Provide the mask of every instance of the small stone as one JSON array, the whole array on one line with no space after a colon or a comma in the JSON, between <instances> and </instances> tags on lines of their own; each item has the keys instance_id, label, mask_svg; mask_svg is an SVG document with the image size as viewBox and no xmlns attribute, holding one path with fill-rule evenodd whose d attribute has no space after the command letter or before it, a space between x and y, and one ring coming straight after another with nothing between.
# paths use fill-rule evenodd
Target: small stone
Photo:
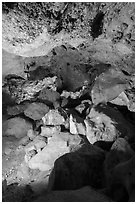
<instances>
[{"instance_id":1,"label":"small stone","mask_svg":"<svg viewBox=\"0 0 137 204\"><path fill-rule=\"evenodd\" d=\"M28 163L32 157L34 157L37 153L35 149L30 150L28 153L27 151L24 158L26 163L28 164Z\"/></svg>"},{"instance_id":2,"label":"small stone","mask_svg":"<svg viewBox=\"0 0 137 204\"><path fill-rule=\"evenodd\" d=\"M49 111L49 107L46 105L42 103L38 103L34 102L35 103L30 104L24 112L25 115L30 118L34 120L39 120Z\"/></svg>"},{"instance_id":3,"label":"small stone","mask_svg":"<svg viewBox=\"0 0 137 204\"><path fill-rule=\"evenodd\" d=\"M50 89L45 88L43 89L42 89L40 93L38 98L46 102L46 101L52 103L54 104L52 105L57 105L55 104L59 103L60 95L57 91L50 90Z\"/></svg>"},{"instance_id":4,"label":"small stone","mask_svg":"<svg viewBox=\"0 0 137 204\"><path fill-rule=\"evenodd\" d=\"M30 179L29 169L25 162L21 163L17 170L17 177L18 179L22 179L23 181L27 181L27 183Z\"/></svg>"},{"instance_id":5,"label":"small stone","mask_svg":"<svg viewBox=\"0 0 137 204\"><path fill-rule=\"evenodd\" d=\"M6 155L10 155L10 154L12 151L11 147L6 146L4 150L4 152Z\"/></svg>"},{"instance_id":6,"label":"small stone","mask_svg":"<svg viewBox=\"0 0 137 204\"><path fill-rule=\"evenodd\" d=\"M25 146L29 143L29 139L28 136L24 136L26 137L21 138L18 143L20 145L24 145Z\"/></svg>"},{"instance_id":7,"label":"small stone","mask_svg":"<svg viewBox=\"0 0 137 204\"><path fill-rule=\"evenodd\" d=\"M28 129L27 136L30 140L32 140L37 136L36 131L35 133L33 129L30 129L29 131Z\"/></svg>"},{"instance_id":8,"label":"small stone","mask_svg":"<svg viewBox=\"0 0 137 204\"><path fill-rule=\"evenodd\" d=\"M84 122L84 120L80 117L76 115L74 118L71 113L70 115L70 126L69 124L70 129L70 133L73 134L77 134L86 135L86 130Z\"/></svg>"},{"instance_id":9,"label":"small stone","mask_svg":"<svg viewBox=\"0 0 137 204\"><path fill-rule=\"evenodd\" d=\"M65 121L64 117L60 114L58 110L51 110L42 118L44 125L51 125L56 126L57 125L61 125L65 123Z\"/></svg>"},{"instance_id":10,"label":"small stone","mask_svg":"<svg viewBox=\"0 0 137 204\"><path fill-rule=\"evenodd\" d=\"M57 133L61 131L61 127L59 126L51 127L47 126L43 126L41 127L41 131L40 135L44 137L50 137Z\"/></svg>"}]
</instances>

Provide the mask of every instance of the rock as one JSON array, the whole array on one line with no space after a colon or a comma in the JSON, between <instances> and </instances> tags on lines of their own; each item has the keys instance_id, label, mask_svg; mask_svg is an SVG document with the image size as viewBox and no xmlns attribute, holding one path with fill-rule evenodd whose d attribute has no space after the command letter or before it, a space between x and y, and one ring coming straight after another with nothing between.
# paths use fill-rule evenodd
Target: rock
<instances>
[{"instance_id":1,"label":"rock","mask_svg":"<svg viewBox=\"0 0 137 204\"><path fill-rule=\"evenodd\" d=\"M28 104L24 104L24 105L19 104L19 105L12 106L8 106L7 111L8 115L15 116L24 112L24 111L27 107Z\"/></svg>"},{"instance_id":2,"label":"rock","mask_svg":"<svg viewBox=\"0 0 137 204\"><path fill-rule=\"evenodd\" d=\"M30 129L29 131L28 129L27 136L30 140L33 140L37 135L36 131L35 133L33 129Z\"/></svg>"},{"instance_id":3,"label":"rock","mask_svg":"<svg viewBox=\"0 0 137 204\"><path fill-rule=\"evenodd\" d=\"M85 144L80 148L77 151L66 154L62 156L55 161L53 170L50 176L49 183L49 189L54 190L72 190L80 188L84 186L89 185L95 188L101 188L103 184L103 179L104 175L103 168L103 164L105 157L104 151L99 148L89 144Z\"/></svg>"},{"instance_id":4,"label":"rock","mask_svg":"<svg viewBox=\"0 0 137 204\"><path fill-rule=\"evenodd\" d=\"M27 145L26 145L24 149L26 153L34 149L35 150L38 152L42 150L46 145L46 142L42 140L39 140L39 138L35 138L34 140Z\"/></svg>"},{"instance_id":5,"label":"rock","mask_svg":"<svg viewBox=\"0 0 137 204\"><path fill-rule=\"evenodd\" d=\"M26 152L24 159L27 164L28 164L32 157L33 158L37 153L37 152L34 146L31 146L29 150L29 151ZM32 148L32 149L31 150L31 148Z\"/></svg>"},{"instance_id":6,"label":"rock","mask_svg":"<svg viewBox=\"0 0 137 204\"><path fill-rule=\"evenodd\" d=\"M86 126L86 134L87 138L91 144L93 144L98 141L108 141L112 142L116 140L119 137L124 137L126 136L132 138L134 137L134 131L133 127L131 127L130 123L127 122L124 118L122 114L117 110L106 105L100 104L91 109L89 113L84 121Z\"/></svg>"},{"instance_id":7,"label":"rock","mask_svg":"<svg viewBox=\"0 0 137 204\"><path fill-rule=\"evenodd\" d=\"M30 104L24 112L25 115L30 118L34 120L38 120L42 118L49 110L49 107L46 105L42 103L38 103L34 102L35 103Z\"/></svg>"},{"instance_id":8,"label":"rock","mask_svg":"<svg viewBox=\"0 0 137 204\"><path fill-rule=\"evenodd\" d=\"M70 151L70 152L75 151L80 148L83 144L84 143L85 143L87 142L83 139L85 138L80 137L80 135L76 134L77 135L73 135L68 132L58 132L56 135L57 138L58 136L60 140L61 139L67 142L67 146L69 147ZM52 142L52 138L49 138L49 139L48 143Z\"/></svg>"},{"instance_id":9,"label":"rock","mask_svg":"<svg viewBox=\"0 0 137 204\"><path fill-rule=\"evenodd\" d=\"M6 146L4 150L4 152L6 155L10 155L11 151L12 153L12 148L7 146Z\"/></svg>"},{"instance_id":10,"label":"rock","mask_svg":"<svg viewBox=\"0 0 137 204\"><path fill-rule=\"evenodd\" d=\"M20 145L26 146L29 142L29 140L28 136L24 136L26 137L21 138L18 143Z\"/></svg>"},{"instance_id":11,"label":"rock","mask_svg":"<svg viewBox=\"0 0 137 204\"><path fill-rule=\"evenodd\" d=\"M78 105L75 109L81 114L85 113L87 109L92 103L90 100L83 100L80 105Z\"/></svg>"},{"instance_id":12,"label":"rock","mask_svg":"<svg viewBox=\"0 0 137 204\"><path fill-rule=\"evenodd\" d=\"M27 183L30 179L30 174L29 169L25 162L24 162L22 163L21 163L19 167L17 169L17 178L23 180L23 181L27 181Z\"/></svg>"},{"instance_id":13,"label":"rock","mask_svg":"<svg viewBox=\"0 0 137 204\"><path fill-rule=\"evenodd\" d=\"M43 126L41 127L41 131L40 135L44 137L50 137L54 134L58 133L61 129L61 127L59 126L52 127L48 126Z\"/></svg>"},{"instance_id":14,"label":"rock","mask_svg":"<svg viewBox=\"0 0 137 204\"><path fill-rule=\"evenodd\" d=\"M38 98L45 102L53 104L56 109L57 105L58 107L59 105L60 94L56 91L51 90L46 88L42 89L40 93Z\"/></svg>"},{"instance_id":15,"label":"rock","mask_svg":"<svg viewBox=\"0 0 137 204\"><path fill-rule=\"evenodd\" d=\"M66 122L65 121L64 117L60 114L58 110L57 109L55 110L51 110L42 118L44 126L45 125L50 125L55 126L62 125Z\"/></svg>"},{"instance_id":16,"label":"rock","mask_svg":"<svg viewBox=\"0 0 137 204\"><path fill-rule=\"evenodd\" d=\"M66 153L69 152L69 147L67 146L67 142L58 137L56 137L54 136L50 141L50 143L40 152L34 156L34 157L29 160L28 164L29 168L34 169L39 169L41 171L47 171L53 168L54 163L57 158Z\"/></svg>"},{"instance_id":17,"label":"rock","mask_svg":"<svg viewBox=\"0 0 137 204\"><path fill-rule=\"evenodd\" d=\"M105 195L100 193L97 191L93 189L89 186L85 186L85 187L75 190L69 190L57 191L53 191L49 192L47 195L39 196L36 200L35 198L35 202L111 202L112 200Z\"/></svg>"},{"instance_id":18,"label":"rock","mask_svg":"<svg viewBox=\"0 0 137 204\"><path fill-rule=\"evenodd\" d=\"M19 117L16 117L9 119L3 123L3 135L8 136L14 136L19 139L20 138L25 137L27 135L27 131L31 128L32 128L32 124L24 119Z\"/></svg>"},{"instance_id":19,"label":"rock","mask_svg":"<svg viewBox=\"0 0 137 204\"><path fill-rule=\"evenodd\" d=\"M95 105L96 105L102 102L107 102L111 101L119 96L127 87L127 83L123 73L122 72L117 70L113 68L112 68L107 71L101 74L100 75L96 80L91 92L91 97L94 104Z\"/></svg>"},{"instance_id":20,"label":"rock","mask_svg":"<svg viewBox=\"0 0 137 204\"><path fill-rule=\"evenodd\" d=\"M111 103L122 106L126 106L129 107L129 100L125 93L123 92L121 93L120 94L118 97L111 101L109 102Z\"/></svg>"},{"instance_id":21,"label":"rock","mask_svg":"<svg viewBox=\"0 0 137 204\"><path fill-rule=\"evenodd\" d=\"M113 200L119 202L121 201L126 202L128 201L130 196L134 190L135 188L135 157L133 156L130 160L123 162L122 162L115 166L109 174L107 174L108 186L109 195L111 196Z\"/></svg>"},{"instance_id":22,"label":"rock","mask_svg":"<svg viewBox=\"0 0 137 204\"><path fill-rule=\"evenodd\" d=\"M56 84L55 84L57 76L56 78L56 76L51 78L49 77L45 78L42 80L31 81L27 80L24 82L15 80L14 83L5 83L4 86L5 87L3 91L5 92L6 90L7 89L11 96L16 102L18 104L25 101L29 101L33 99L35 99L38 94L43 88L47 88L48 87L56 91Z\"/></svg>"},{"instance_id":23,"label":"rock","mask_svg":"<svg viewBox=\"0 0 137 204\"><path fill-rule=\"evenodd\" d=\"M86 131L84 123L84 120L80 117L76 115L77 116L73 116L71 113L70 115L70 122L69 120L70 126L69 124L70 129L70 133L73 134L77 134L86 135Z\"/></svg>"}]
</instances>

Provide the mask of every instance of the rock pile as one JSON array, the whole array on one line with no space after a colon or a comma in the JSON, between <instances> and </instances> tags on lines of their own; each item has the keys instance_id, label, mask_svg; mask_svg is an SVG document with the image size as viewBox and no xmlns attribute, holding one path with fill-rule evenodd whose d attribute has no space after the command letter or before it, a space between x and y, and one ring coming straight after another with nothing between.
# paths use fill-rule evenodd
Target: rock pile
<instances>
[{"instance_id":1,"label":"rock pile","mask_svg":"<svg viewBox=\"0 0 137 204\"><path fill-rule=\"evenodd\" d=\"M23 161L24 169L34 172L47 172L50 174L47 191L52 191L45 196L38 197L38 200L49 201L106 201L110 200L117 201L128 201L134 199L134 148L135 140L133 112L130 112L130 99L127 92L130 87L129 82L130 78L120 69L107 64L98 64L94 66L88 66L88 71L86 71L87 65L81 65L78 51L72 49L67 52L65 48L59 47L53 51L58 53L51 59L51 71L52 77L39 78L38 72L36 78L24 80L17 76L8 76L5 80L2 91L14 100L14 105L7 104L6 109L9 118L3 124L3 137L10 137L12 136L17 138L19 147L23 150ZM18 176L24 175L18 167ZM83 197L77 195L83 191ZM6 149L6 155L10 154ZM102 70L99 71L99 65ZM74 55L71 60L72 53Z\"/></svg>"}]
</instances>

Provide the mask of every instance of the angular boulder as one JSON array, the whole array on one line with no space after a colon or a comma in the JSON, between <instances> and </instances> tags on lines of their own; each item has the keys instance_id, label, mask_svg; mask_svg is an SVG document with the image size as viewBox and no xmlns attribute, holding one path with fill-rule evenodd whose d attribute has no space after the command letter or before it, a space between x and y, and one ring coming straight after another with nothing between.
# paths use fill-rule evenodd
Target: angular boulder
<instances>
[{"instance_id":1,"label":"angular boulder","mask_svg":"<svg viewBox=\"0 0 137 204\"><path fill-rule=\"evenodd\" d=\"M134 136L134 129L132 126L123 116L118 110L113 108L109 106L104 104L100 104L92 108L84 121L86 126L86 134L87 138L91 144L93 144L98 141L107 141L111 142L115 141L118 137L125 137L133 138Z\"/></svg>"}]
</instances>

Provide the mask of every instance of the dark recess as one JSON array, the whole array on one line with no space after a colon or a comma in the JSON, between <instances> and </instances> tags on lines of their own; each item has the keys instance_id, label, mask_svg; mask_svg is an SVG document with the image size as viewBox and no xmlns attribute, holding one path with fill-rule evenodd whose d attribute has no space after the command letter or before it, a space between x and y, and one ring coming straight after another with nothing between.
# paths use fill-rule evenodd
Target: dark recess
<instances>
[{"instance_id":1,"label":"dark recess","mask_svg":"<svg viewBox=\"0 0 137 204\"><path fill-rule=\"evenodd\" d=\"M99 12L95 17L92 22L90 22L91 31L91 35L93 38L94 39L98 37L98 36L102 34L103 26L104 13L103 12Z\"/></svg>"}]
</instances>

